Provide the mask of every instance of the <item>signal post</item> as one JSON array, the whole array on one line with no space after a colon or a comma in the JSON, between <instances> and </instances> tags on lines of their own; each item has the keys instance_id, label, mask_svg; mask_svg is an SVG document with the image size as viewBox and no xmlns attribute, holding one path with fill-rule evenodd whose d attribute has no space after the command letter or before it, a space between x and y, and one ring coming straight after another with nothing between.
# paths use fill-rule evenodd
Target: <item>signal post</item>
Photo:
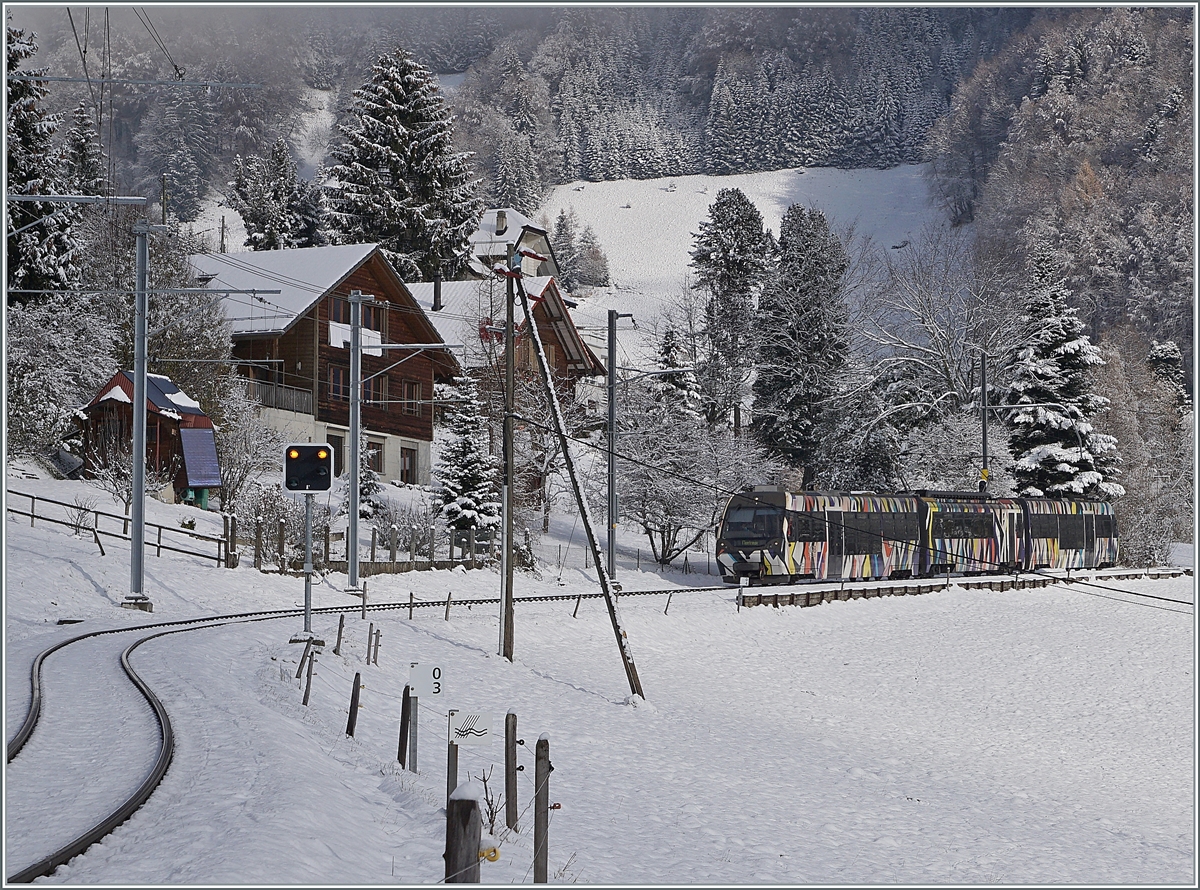
<instances>
[{"instance_id":1,"label":"signal post","mask_svg":"<svg viewBox=\"0 0 1200 890\"><path fill-rule=\"evenodd\" d=\"M313 566L312 555L312 504L315 491L329 491L332 480L332 451L328 444L297 443L286 446L284 465L284 488L289 491L303 491L305 495L305 560L304 564L305 584L304 639L311 639L311 599Z\"/></svg>"}]
</instances>

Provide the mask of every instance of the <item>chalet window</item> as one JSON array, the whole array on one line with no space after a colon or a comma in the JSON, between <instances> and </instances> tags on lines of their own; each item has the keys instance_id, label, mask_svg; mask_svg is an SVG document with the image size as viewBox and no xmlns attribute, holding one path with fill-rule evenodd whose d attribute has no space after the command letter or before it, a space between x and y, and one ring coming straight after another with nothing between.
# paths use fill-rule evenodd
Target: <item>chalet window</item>
<instances>
[{"instance_id":1,"label":"chalet window","mask_svg":"<svg viewBox=\"0 0 1200 890\"><path fill-rule=\"evenodd\" d=\"M329 396L332 401L350 401L350 376L348 367L330 366L329 371Z\"/></svg>"},{"instance_id":2,"label":"chalet window","mask_svg":"<svg viewBox=\"0 0 1200 890\"><path fill-rule=\"evenodd\" d=\"M365 403L377 404L381 407L385 407L387 400L387 377L381 374L380 376L372 377L363 381L363 389L362 398Z\"/></svg>"},{"instance_id":3,"label":"chalet window","mask_svg":"<svg viewBox=\"0 0 1200 890\"><path fill-rule=\"evenodd\" d=\"M384 462L383 458L384 444L382 441L374 440L367 440L367 462L370 469L376 473L383 474L384 470Z\"/></svg>"},{"instance_id":4,"label":"chalet window","mask_svg":"<svg viewBox=\"0 0 1200 890\"><path fill-rule=\"evenodd\" d=\"M548 366L553 373L556 368L556 351L554 345L548 344L544 344L544 349ZM534 357L536 361L536 355Z\"/></svg>"},{"instance_id":5,"label":"chalet window","mask_svg":"<svg viewBox=\"0 0 1200 890\"><path fill-rule=\"evenodd\" d=\"M406 484L416 484L417 480L417 453L416 449L400 447L400 481Z\"/></svg>"},{"instance_id":6,"label":"chalet window","mask_svg":"<svg viewBox=\"0 0 1200 890\"><path fill-rule=\"evenodd\" d=\"M384 309L383 305L363 303L361 313L362 327L367 329L383 332ZM330 310L330 321L347 325L351 324L349 300L334 296Z\"/></svg>"},{"instance_id":7,"label":"chalet window","mask_svg":"<svg viewBox=\"0 0 1200 890\"><path fill-rule=\"evenodd\" d=\"M403 411L404 415L421 416L421 383L418 381L404 380L403 383Z\"/></svg>"}]
</instances>

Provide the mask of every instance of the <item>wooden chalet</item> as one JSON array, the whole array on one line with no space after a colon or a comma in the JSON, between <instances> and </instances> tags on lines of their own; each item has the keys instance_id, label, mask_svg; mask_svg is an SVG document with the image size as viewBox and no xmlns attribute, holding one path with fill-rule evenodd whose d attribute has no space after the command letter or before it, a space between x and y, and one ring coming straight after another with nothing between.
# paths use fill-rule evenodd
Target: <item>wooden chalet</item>
<instances>
[{"instance_id":1,"label":"wooden chalet","mask_svg":"<svg viewBox=\"0 0 1200 890\"><path fill-rule=\"evenodd\" d=\"M348 450L350 384L350 295L354 290L375 298L362 308L362 422L372 467L384 478L422 485L430 482L434 382L460 374L460 365L447 350L434 347L420 350L384 349L385 344L425 344L435 347L445 342L375 243L195 256L190 261L199 282L212 290L225 292L223 302L233 330L233 352L249 393L261 403L265 420L293 441L327 441L334 449L336 474L344 472Z\"/></svg>"},{"instance_id":2,"label":"wooden chalet","mask_svg":"<svg viewBox=\"0 0 1200 890\"><path fill-rule=\"evenodd\" d=\"M209 492L221 486L213 423L196 402L184 393L167 377L148 373L146 391L146 467L149 472L160 473L174 469L170 489L159 493L207 509ZM119 371L88 404L75 413L84 432L84 476L92 475L105 458L127 459L133 433L133 372Z\"/></svg>"},{"instance_id":3,"label":"wooden chalet","mask_svg":"<svg viewBox=\"0 0 1200 890\"><path fill-rule=\"evenodd\" d=\"M446 341L463 345L464 365L477 376L489 368L503 370L503 333L507 293L505 279L494 276L488 279L431 283L426 282L408 283L407 288ZM574 398L577 385L583 380L606 375L605 366L580 335L571 317L569 306L551 275L523 279L535 323L560 395ZM536 356L528 328L522 314L519 298L514 297L515 366L520 374L537 375Z\"/></svg>"}]
</instances>

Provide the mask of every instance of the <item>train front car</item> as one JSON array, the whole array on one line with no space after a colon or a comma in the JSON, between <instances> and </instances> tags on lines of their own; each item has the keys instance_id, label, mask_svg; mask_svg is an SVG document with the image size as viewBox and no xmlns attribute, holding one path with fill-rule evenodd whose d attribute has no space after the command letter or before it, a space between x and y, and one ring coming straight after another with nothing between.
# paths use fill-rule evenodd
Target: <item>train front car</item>
<instances>
[{"instance_id":1,"label":"train front car","mask_svg":"<svg viewBox=\"0 0 1200 890\"><path fill-rule=\"evenodd\" d=\"M738 584L743 576L755 584L765 581L782 582L790 579L790 568L787 563L788 549L785 534L786 493L780 488L769 486L758 486L751 491L732 496L723 515L716 544L718 566L724 583Z\"/></svg>"}]
</instances>

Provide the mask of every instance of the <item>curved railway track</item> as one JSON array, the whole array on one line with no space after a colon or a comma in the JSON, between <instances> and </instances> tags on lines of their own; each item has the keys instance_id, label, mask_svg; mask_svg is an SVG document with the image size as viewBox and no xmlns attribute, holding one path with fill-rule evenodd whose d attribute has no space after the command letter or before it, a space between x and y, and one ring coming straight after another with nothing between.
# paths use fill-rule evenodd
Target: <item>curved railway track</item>
<instances>
[{"instance_id":1,"label":"curved railway track","mask_svg":"<svg viewBox=\"0 0 1200 890\"><path fill-rule=\"evenodd\" d=\"M119 659L121 669L146 706L159 740L152 762L134 791L114 810L56 850L8 877L9 883L25 883L47 875L116 829L147 801L162 780L170 766L174 750L174 734L166 708L131 665L129 656L142 644L168 635L240 623L293 618L304 613L302 609L292 608L212 616L93 631L63 640L40 652L33 660L30 675L31 691L29 707L25 719L7 746L7 761L10 765L25 749L38 726L43 712L42 676L47 658L72 646L103 637L140 632L145 634L121 651ZM619 597L721 592L732 593L739 589L728 585L704 587L621 591ZM367 610L375 612L446 606L446 600L413 600L405 602L368 603ZM514 597L515 602L575 601L600 598L604 595L597 591ZM780 585L770 588L754 587L755 593L775 597L781 589L813 588L811 584ZM360 611L361 605L312 608L312 614L334 614ZM499 604L499 597L452 600L455 606ZM872 582L851 582L852 587ZM931 585L923 589L937 589ZM914 589L902 592L920 592Z\"/></svg>"}]
</instances>

